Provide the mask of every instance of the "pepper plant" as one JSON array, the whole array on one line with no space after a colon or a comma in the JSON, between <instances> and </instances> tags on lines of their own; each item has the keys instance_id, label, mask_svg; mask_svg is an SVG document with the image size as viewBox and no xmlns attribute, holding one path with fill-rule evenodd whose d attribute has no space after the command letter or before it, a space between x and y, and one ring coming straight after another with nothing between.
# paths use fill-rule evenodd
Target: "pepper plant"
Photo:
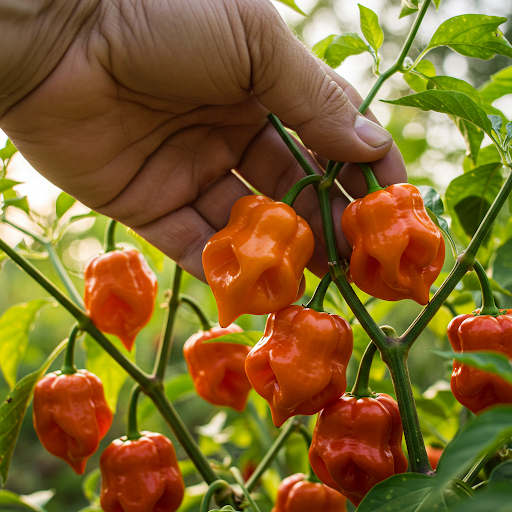
<instances>
[{"instance_id":1,"label":"pepper plant","mask_svg":"<svg viewBox=\"0 0 512 512\"><path fill-rule=\"evenodd\" d=\"M492 102L512 92L512 66L504 68L478 89L457 78L438 75L427 54L441 45L466 57L487 60L499 55L512 59L512 47L499 28L507 18L463 13L442 23L415 59L411 49L425 15L434 16L442 0L402 0L400 16L415 18L394 63L384 70L379 52L385 39L376 13L360 4L360 36L355 32L327 36L312 49L334 68L349 57L367 52L373 59L374 85L358 109L364 115L390 77L400 74L414 92L386 102L392 105L448 114L467 144L462 173L448 185L443 201L433 186L396 185L383 190L368 164L359 165L368 185L368 196L351 202L342 219L332 217L330 194L344 163L328 161L324 169L314 168L291 134L272 113L267 116L306 174L278 203L257 195L240 200L250 209L263 208L273 227L280 265L260 265L250 251L243 266L230 251L237 236L245 243L259 236L254 253L271 237L238 222L246 213L237 205L227 228L215 235L205 250L204 268L218 304L221 328L215 327L199 301L187 294L195 285L176 265L166 299L164 324L150 373L130 352L134 335L149 319L157 290L149 276L152 299L140 324L130 335L125 348L110 334L127 337L111 321L129 300L122 287L99 306L100 322L92 314L90 283L86 304L58 254L70 224L96 214L69 215L75 200L63 193L58 198L52 222L38 218L14 188L19 183L5 176L16 149L9 143L0 151L4 171L0 183L3 200L2 221L34 241L14 248L0 239L6 272L9 257L74 319L70 339L58 345L39 368L16 382L17 370L28 343L28 333L47 298L10 307L0 319L0 365L10 392L0 407L0 484L9 487L8 472L22 422L39 381L67 345L60 381L75 374L75 340L86 332L87 365L109 383L106 398L114 408L126 375L136 383L129 402L126 436L114 441L104 459L102 500L97 496L98 469L87 474L84 487L89 504L83 511L116 510L127 505L119 497L137 487L143 495L141 511L178 510L246 510L280 512L298 512L304 501L290 499L295 488L315 495L315 507L363 512L416 510L478 511L510 506L510 443L512 436L512 342L507 330L511 317L506 308L512 298L510 272L512 202L506 202L512 189L512 125ZM465 410L456 405L445 379L422 393L411 381L408 366L409 351L427 328L443 340L446 329L455 352L437 350L438 361L455 359L451 387ZM304 188L314 186L319 201L329 271L315 288L315 276L309 275L302 306L290 304L304 293L302 271L314 248L309 228L293 211L293 202ZM198 395L217 406L249 411L229 414L223 409L199 429L179 414L180 401L195 385ZM196 330L195 316L204 332L186 342L191 378L171 362L181 356L171 352L177 324L184 324L184 307L196 315L188 316L189 330ZM170 441L161 434L141 432L138 425L156 408L177 445L187 488L181 506L182 482ZM27 496L1 490L0 506L52 511L51 492ZM412 299L424 306L400 335L398 326L381 325L399 317L404 299ZM338 254L333 222L340 222L354 250L350 263ZM227 326L243 313L270 314L264 334L260 320L240 319L259 331ZM158 267L163 256L138 237L127 234ZM117 253L114 221L106 229L105 257ZM333 446L358 445L346 469ZM426 444L445 450L435 471L431 469ZM115 452L134 447L130 457L145 463L132 462L119 467ZM116 495L117 475L125 471L134 482ZM52 280L28 259L50 259ZM20 225L11 214L13 207L24 212L34 229ZM247 401L248 379L256 391L271 403L273 426L267 404L252 392ZM349 392L345 394L347 361L353 344ZM235 441L233 431L248 430L249 442ZM209 349L203 360L191 352L202 344ZM143 483L148 477L164 490L159 494ZM291 355L301 352L301 338L312 346L296 360ZM83 472L89 452L78 462L68 460ZM352 504L325 487L319 480L348 497ZM239 365L249 351L246 377ZM276 343L274 361L266 343ZM148 462L159 452L166 462ZM362 461L377 452L371 467ZM314 415L322 410L313 436ZM407 460L400 442L403 427ZM355 404L369 404L361 414ZM377 351L389 372L375 359ZM298 11L293 0L282 1ZM321 450L331 450L329 462ZM311 465L304 461L309 448ZM170 467L164 475L157 467ZM276 482L284 485L277 494Z\"/></svg>"}]
</instances>

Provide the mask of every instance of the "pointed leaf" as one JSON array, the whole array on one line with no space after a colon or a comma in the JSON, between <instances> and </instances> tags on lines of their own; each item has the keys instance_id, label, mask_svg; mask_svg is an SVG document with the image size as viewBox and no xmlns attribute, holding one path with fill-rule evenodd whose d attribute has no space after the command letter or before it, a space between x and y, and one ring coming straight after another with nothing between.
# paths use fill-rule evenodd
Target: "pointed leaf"
<instances>
[{"instance_id":1,"label":"pointed leaf","mask_svg":"<svg viewBox=\"0 0 512 512\"><path fill-rule=\"evenodd\" d=\"M318 42L313 46L312 51L316 54L319 59L325 60L325 53L328 47L336 36L335 34L331 34L322 40Z\"/></svg>"},{"instance_id":2,"label":"pointed leaf","mask_svg":"<svg viewBox=\"0 0 512 512\"><path fill-rule=\"evenodd\" d=\"M23 211L27 214L31 213L30 212L30 209L27 200L26 196L21 196L23 197L18 197L8 198L4 200L4 207L8 207L10 206L15 207L22 210Z\"/></svg>"},{"instance_id":3,"label":"pointed leaf","mask_svg":"<svg viewBox=\"0 0 512 512\"><path fill-rule=\"evenodd\" d=\"M76 203L76 199L63 191L58 197L56 203L56 214L58 219L62 218L63 215Z\"/></svg>"},{"instance_id":4,"label":"pointed leaf","mask_svg":"<svg viewBox=\"0 0 512 512\"><path fill-rule=\"evenodd\" d=\"M431 210L435 214L439 216L444 213L444 206L440 196L437 191L433 188L429 186L419 186L417 187L422 196L425 206Z\"/></svg>"},{"instance_id":5,"label":"pointed leaf","mask_svg":"<svg viewBox=\"0 0 512 512\"><path fill-rule=\"evenodd\" d=\"M4 148L0 149L0 158L4 163L5 166L6 164L11 157L17 152L17 150L13 143L12 143L10 139L8 139Z\"/></svg>"},{"instance_id":6,"label":"pointed leaf","mask_svg":"<svg viewBox=\"0 0 512 512\"><path fill-rule=\"evenodd\" d=\"M14 186L19 184L23 182L21 182L5 178L1 178L0 181L0 192L4 192L4 191L12 189Z\"/></svg>"},{"instance_id":7,"label":"pointed leaf","mask_svg":"<svg viewBox=\"0 0 512 512\"><path fill-rule=\"evenodd\" d=\"M493 129L496 133L500 133L503 121L501 117L497 115L488 115L488 117L491 122Z\"/></svg>"},{"instance_id":8,"label":"pointed leaf","mask_svg":"<svg viewBox=\"0 0 512 512\"><path fill-rule=\"evenodd\" d=\"M13 389L16 383L16 378L18 366L22 359L29 341L29 333L33 328L37 314L43 306L47 305L54 301L50 299L40 299L26 303L13 306L6 311L0 318L0 368L9 387Z\"/></svg>"},{"instance_id":9,"label":"pointed leaf","mask_svg":"<svg viewBox=\"0 0 512 512\"><path fill-rule=\"evenodd\" d=\"M408 72L403 74L403 78L410 87L410 88L416 92L421 92L427 90L428 85L429 81L422 76L418 75L418 73L427 77L433 77L437 74L433 63L427 60L421 60L414 69Z\"/></svg>"},{"instance_id":10,"label":"pointed leaf","mask_svg":"<svg viewBox=\"0 0 512 512\"><path fill-rule=\"evenodd\" d=\"M451 18L442 23L433 36L427 48L428 49L434 48L440 46L447 46L464 56L479 58L485 60L491 59L496 54L504 55L512 58L512 47L497 27L506 22L508 18L475 14L467 14Z\"/></svg>"},{"instance_id":11,"label":"pointed leaf","mask_svg":"<svg viewBox=\"0 0 512 512\"><path fill-rule=\"evenodd\" d=\"M505 146L509 144L511 142L512 138L512 122L508 122L506 126L506 133Z\"/></svg>"},{"instance_id":12,"label":"pointed leaf","mask_svg":"<svg viewBox=\"0 0 512 512\"><path fill-rule=\"evenodd\" d=\"M34 512L46 512L38 503L33 501L34 495L30 495L26 496L22 495L18 495L13 492L6 490L2 490L0 493L0 509L10 508L9 505L13 506L22 510L28 510ZM33 493L36 494L45 493L45 496L49 495L49 499L47 501L53 497L54 493L53 491L41 491L38 493Z\"/></svg>"},{"instance_id":13,"label":"pointed leaf","mask_svg":"<svg viewBox=\"0 0 512 512\"><path fill-rule=\"evenodd\" d=\"M482 101L480 94L473 86L466 82L466 81L449 76L443 76L432 76L429 80L429 84L428 89L436 88L437 89L454 91L463 93L470 97L474 102L480 105Z\"/></svg>"},{"instance_id":14,"label":"pointed leaf","mask_svg":"<svg viewBox=\"0 0 512 512\"><path fill-rule=\"evenodd\" d=\"M57 346L39 370L26 376L17 383L14 389L4 402L0 405L0 479L4 485L7 479L11 458L13 453L25 413L33 394L34 389L37 382L44 374L55 359L66 346L67 339Z\"/></svg>"},{"instance_id":15,"label":"pointed leaf","mask_svg":"<svg viewBox=\"0 0 512 512\"><path fill-rule=\"evenodd\" d=\"M291 8L296 12L304 16L306 16L306 15L296 4L294 0L276 0L286 5Z\"/></svg>"},{"instance_id":16,"label":"pointed leaf","mask_svg":"<svg viewBox=\"0 0 512 512\"><path fill-rule=\"evenodd\" d=\"M264 333L260 331L246 331L242 332L234 333L229 334L219 337L204 341L203 343L216 343L214 342L231 343L245 345L253 347L262 338Z\"/></svg>"},{"instance_id":17,"label":"pointed leaf","mask_svg":"<svg viewBox=\"0 0 512 512\"><path fill-rule=\"evenodd\" d=\"M338 67L348 56L360 54L366 51L371 52L367 44L362 40L358 34L354 33L346 33L334 38L325 51L325 59L328 65L334 68Z\"/></svg>"},{"instance_id":18,"label":"pointed leaf","mask_svg":"<svg viewBox=\"0 0 512 512\"><path fill-rule=\"evenodd\" d=\"M377 52L380 47L381 47L384 40L384 35L379 23L378 17L375 12L368 8L358 4L360 13L360 22L362 33L371 47Z\"/></svg>"},{"instance_id":19,"label":"pointed leaf","mask_svg":"<svg viewBox=\"0 0 512 512\"><path fill-rule=\"evenodd\" d=\"M419 0L401 0L401 11L399 16L399 20L400 19L416 12L419 10Z\"/></svg>"},{"instance_id":20,"label":"pointed leaf","mask_svg":"<svg viewBox=\"0 0 512 512\"><path fill-rule=\"evenodd\" d=\"M433 0L436 7L436 10L439 10L440 5L442 0Z\"/></svg>"},{"instance_id":21,"label":"pointed leaf","mask_svg":"<svg viewBox=\"0 0 512 512\"><path fill-rule=\"evenodd\" d=\"M451 116L451 117L464 139L466 147L466 155L471 161L474 168L477 164L479 151L485 135L484 132L471 123L458 117Z\"/></svg>"},{"instance_id":22,"label":"pointed leaf","mask_svg":"<svg viewBox=\"0 0 512 512\"><path fill-rule=\"evenodd\" d=\"M512 66L503 69L491 76L489 81L483 84L479 89L479 91L483 101L488 104L492 103L497 99L507 94L512 93Z\"/></svg>"}]
</instances>

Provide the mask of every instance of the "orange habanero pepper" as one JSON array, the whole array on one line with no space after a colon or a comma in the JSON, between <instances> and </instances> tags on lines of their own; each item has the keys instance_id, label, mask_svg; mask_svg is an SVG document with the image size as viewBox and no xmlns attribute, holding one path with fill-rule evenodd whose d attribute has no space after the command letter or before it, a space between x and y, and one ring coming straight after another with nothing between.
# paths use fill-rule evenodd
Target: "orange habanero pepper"
<instances>
[{"instance_id":1,"label":"orange habanero pepper","mask_svg":"<svg viewBox=\"0 0 512 512\"><path fill-rule=\"evenodd\" d=\"M341 222L343 231L353 250L350 262L350 271L353 281L360 289L377 298L392 301L404 299L411 299L423 305L427 304L429 297L429 289L441 271L445 256L445 246L443 236L426 212L420 192L412 185L403 183L389 186L384 190L378 190L352 202L344 211Z\"/></svg>"},{"instance_id":2,"label":"orange habanero pepper","mask_svg":"<svg viewBox=\"0 0 512 512\"><path fill-rule=\"evenodd\" d=\"M106 512L175 512L179 507L184 497L184 482L178 464L174 447L169 439L160 434L144 431L139 439L129 440L124 437L113 441L105 450L100 459L100 467L102 475L102 482L100 498L101 507Z\"/></svg>"},{"instance_id":3,"label":"orange habanero pepper","mask_svg":"<svg viewBox=\"0 0 512 512\"><path fill-rule=\"evenodd\" d=\"M77 474L83 474L88 460L97 450L101 439L105 436L112 423L113 415L106 401L101 380L95 375L83 369L71 374L64 374L59 371L48 374L41 379L35 387L33 403L33 419L35 431L44 447L52 454L68 463Z\"/></svg>"},{"instance_id":4,"label":"orange habanero pepper","mask_svg":"<svg viewBox=\"0 0 512 512\"><path fill-rule=\"evenodd\" d=\"M338 492L321 483L310 482L306 479L306 475L298 473L285 478L279 486L275 505L271 512L346 512L346 498Z\"/></svg>"},{"instance_id":5,"label":"orange habanero pepper","mask_svg":"<svg viewBox=\"0 0 512 512\"><path fill-rule=\"evenodd\" d=\"M282 425L286 419L294 415L313 415L341 396L346 388L346 369L352 352L353 338L351 327L343 318L299 306L292 305L272 314L268 318L264 335L246 358L246 373L253 387L269 404L274 424L278 427Z\"/></svg>"},{"instance_id":6,"label":"orange habanero pepper","mask_svg":"<svg viewBox=\"0 0 512 512\"><path fill-rule=\"evenodd\" d=\"M409 466L401 447L403 430L397 403L388 395L379 393L376 398L368 397L359 398L349 395L345 395L324 409L319 415L309 453L309 460L315 473L321 481L343 494L357 507L369 490L376 484L395 474L405 472Z\"/></svg>"},{"instance_id":7,"label":"orange habanero pepper","mask_svg":"<svg viewBox=\"0 0 512 512\"><path fill-rule=\"evenodd\" d=\"M505 314L495 317L491 315L478 315L478 310L471 314L466 314L455 317L448 326L447 332L448 338L454 351L460 353L476 351L493 351L512 359L512 310L507 310ZM512 404L512 385L499 376L477 369L454 360L451 381L451 389L456 399L464 406L476 414L485 409L496 404Z\"/></svg>"},{"instance_id":8,"label":"orange habanero pepper","mask_svg":"<svg viewBox=\"0 0 512 512\"><path fill-rule=\"evenodd\" d=\"M426 446L427 457L428 457L431 466L433 470L436 470L439 460L444 450L442 448L430 446Z\"/></svg>"},{"instance_id":9,"label":"orange habanero pepper","mask_svg":"<svg viewBox=\"0 0 512 512\"><path fill-rule=\"evenodd\" d=\"M114 250L103 254L98 255L88 262L85 269L85 285L84 300L87 312L96 326L104 332L117 335L128 350L132 349L137 334L149 321L153 313L158 285L155 275L140 252L133 250Z\"/></svg>"},{"instance_id":10,"label":"orange habanero pepper","mask_svg":"<svg viewBox=\"0 0 512 512\"><path fill-rule=\"evenodd\" d=\"M264 196L254 195L240 198L233 206L228 225L209 240L203 251L203 266L207 280L216 299L219 312L219 325L226 327L242 314L266 314L277 311L297 300L305 266L313 254L314 238L309 225L287 204L274 201Z\"/></svg>"},{"instance_id":11,"label":"orange habanero pepper","mask_svg":"<svg viewBox=\"0 0 512 512\"><path fill-rule=\"evenodd\" d=\"M226 328L214 327L207 331L200 331L189 338L185 343L183 350L184 356L197 393L205 400L215 405L230 407L239 412L244 410L247 402L249 393L252 388L245 373L245 362L247 355L250 351L250 347L232 343L203 343L207 341L225 335L244 331L234 323Z\"/></svg>"}]
</instances>

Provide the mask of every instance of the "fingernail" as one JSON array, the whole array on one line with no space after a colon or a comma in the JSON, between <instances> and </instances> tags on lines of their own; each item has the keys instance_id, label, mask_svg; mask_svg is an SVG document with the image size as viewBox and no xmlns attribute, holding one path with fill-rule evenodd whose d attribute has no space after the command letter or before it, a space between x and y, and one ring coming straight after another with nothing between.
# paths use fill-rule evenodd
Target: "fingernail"
<instances>
[{"instance_id":1,"label":"fingernail","mask_svg":"<svg viewBox=\"0 0 512 512\"><path fill-rule=\"evenodd\" d=\"M377 124L371 121L363 116L359 115L356 119L355 124L355 130L359 138L364 142L373 148L377 148L388 142L392 137L389 132Z\"/></svg>"}]
</instances>

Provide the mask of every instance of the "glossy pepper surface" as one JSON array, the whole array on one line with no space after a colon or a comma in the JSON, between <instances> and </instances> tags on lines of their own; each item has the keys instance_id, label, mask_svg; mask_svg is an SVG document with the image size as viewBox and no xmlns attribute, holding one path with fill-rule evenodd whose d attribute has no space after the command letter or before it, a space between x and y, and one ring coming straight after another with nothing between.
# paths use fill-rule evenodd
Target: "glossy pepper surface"
<instances>
[{"instance_id":1,"label":"glossy pepper surface","mask_svg":"<svg viewBox=\"0 0 512 512\"><path fill-rule=\"evenodd\" d=\"M228 225L209 240L203 251L203 266L207 280L216 299L219 313L219 325L226 327L242 314L266 314L277 311L297 300L305 266L313 254L314 238L309 226L288 204L273 201L266 197L256 195L242 197L234 204Z\"/></svg>"},{"instance_id":2,"label":"glossy pepper surface","mask_svg":"<svg viewBox=\"0 0 512 512\"><path fill-rule=\"evenodd\" d=\"M300 473L289 476L283 480L278 489L276 502L272 512L346 512L346 498L338 492L327 486L321 483L310 482L306 480L306 475Z\"/></svg>"},{"instance_id":3,"label":"glossy pepper surface","mask_svg":"<svg viewBox=\"0 0 512 512\"><path fill-rule=\"evenodd\" d=\"M77 474L83 474L87 461L97 450L101 439L105 436L111 425L113 416L105 398L102 382L98 377L86 370L79 370L75 373L70 375L59 372L50 373L40 379L35 388L33 403L33 419L35 430L43 446L52 454L66 461Z\"/></svg>"},{"instance_id":4,"label":"glossy pepper surface","mask_svg":"<svg viewBox=\"0 0 512 512\"><path fill-rule=\"evenodd\" d=\"M84 300L87 312L96 326L104 332L118 336L128 350L132 349L137 334L149 321L153 313L158 285L155 275L140 252L133 250L115 250L97 256L89 261L85 269L85 283Z\"/></svg>"},{"instance_id":5,"label":"glossy pepper surface","mask_svg":"<svg viewBox=\"0 0 512 512\"><path fill-rule=\"evenodd\" d=\"M502 314L496 317L489 315L467 314L458 316L451 321L447 329L448 338L454 351L462 353L476 351L492 351L506 356L512 360L512 310L507 310L506 314ZM451 389L456 399L475 414L495 404L512 404L512 385L500 377L458 362L454 360L451 381Z\"/></svg>"},{"instance_id":6,"label":"glossy pepper surface","mask_svg":"<svg viewBox=\"0 0 512 512\"><path fill-rule=\"evenodd\" d=\"M379 393L376 398L367 397L359 398L346 395L327 407L320 413L314 432L309 454L310 463L315 473L321 481L343 494L356 506L374 485L395 474L405 472L408 466L407 460L401 448L403 430L397 403L388 395Z\"/></svg>"},{"instance_id":7,"label":"glossy pepper surface","mask_svg":"<svg viewBox=\"0 0 512 512\"><path fill-rule=\"evenodd\" d=\"M372 193L349 204L342 215L342 229L353 250L350 262L350 273L355 284L365 292L377 298L392 301L404 299L411 299L423 305L429 301L429 289L441 271L445 256L445 246L443 236L426 212L422 198L418 190L410 184L397 184Z\"/></svg>"},{"instance_id":8,"label":"glossy pepper surface","mask_svg":"<svg viewBox=\"0 0 512 512\"><path fill-rule=\"evenodd\" d=\"M169 439L160 434L144 431L139 439L129 440L122 438L114 440L106 449L100 458L100 467L102 475L102 483L100 501L102 509L106 512L175 512L179 507L184 497L184 484L175 453L174 447Z\"/></svg>"},{"instance_id":9,"label":"glossy pepper surface","mask_svg":"<svg viewBox=\"0 0 512 512\"><path fill-rule=\"evenodd\" d=\"M251 351L246 359L246 373L254 389L269 403L273 421L276 426L281 426L286 419L294 415L310 415L315 414L342 395L346 388L346 368L352 352L353 338L351 327L343 318L299 306L292 305L268 316L264 336Z\"/></svg>"},{"instance_id":10,"label":"glossy pepper surface","mask_svg":"<svg viewBox=\"0 0 512 512\"><path fill-rule=\"evenodd\" d=\"M183 350L184 356L197 393L205 400L215 405L230 407L238 411L244 410L246 405L251 386L245 372L245 360L250 350L249 346L230 343L203 343L209 340L232 333L243 332L239 326L233 324L226 328L214 327L207 331L200 331L186 341Z\"/></svg>"}]
</instances>

